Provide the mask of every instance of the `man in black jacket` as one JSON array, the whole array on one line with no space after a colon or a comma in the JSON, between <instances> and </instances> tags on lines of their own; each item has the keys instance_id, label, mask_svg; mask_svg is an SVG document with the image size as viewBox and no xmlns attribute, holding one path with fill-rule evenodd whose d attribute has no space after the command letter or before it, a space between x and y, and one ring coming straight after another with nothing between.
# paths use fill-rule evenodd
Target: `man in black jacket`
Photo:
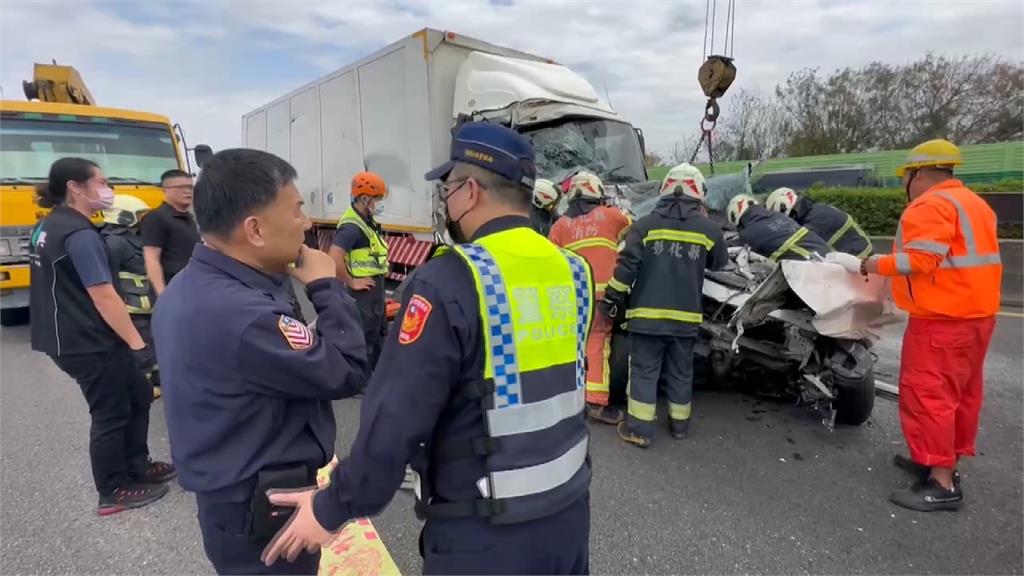
<instances>
[{"instance_id":1,"label":"man in black jacket","mask_svg":"<svg viewBox=\"0 0 1024 576\"><path fill-rule=\"evenodd\" d=\"M653 439L659 377L664 367L669 408L669 430L674 439L684 438L688 432L691 412L693 351L702 317L701 299L705 268L720 269L728 262L727 248L720 228L700 212L705 192L703 175L687 166L669 171L662 185L661 198L652 212L634 223L628 233L603 301L604 312L613 318L624 308L630 340L630 362L628 419L619 426L619 434L625 441L640 447L648 447Z\"/></svg>"},{"instance_id":2,"label":"man in black jacket","mask_svg":"<svg viewBox=\"0 0 1024 576\"><path fill-rule=\"evenodd\" d=\"M806 195L800 196L793 189L782 187L772 192L766 200L766 208L771 211L782 213L821 237L835 251L851 254L863 260L871 255L873 249L870 239L852 216L839 209L827 204L816 202Z\"/></svg>"},{"instance_id":3,"label":"man in black jacket","mask_svg":"<svg viewBox=\"0 0 1024 576\"><path fill-rule=\"evenodd\" d=\"M791 219L777 212L773 212L758 203L752 196L741 194L731 198L727 208L727 216L729 223L736 227L740 237L755 252L774 261L783 260L812 260L815 254L822 257L833 251L822 238L806 227L802 227Z\"/></svg>"}]
</instances>

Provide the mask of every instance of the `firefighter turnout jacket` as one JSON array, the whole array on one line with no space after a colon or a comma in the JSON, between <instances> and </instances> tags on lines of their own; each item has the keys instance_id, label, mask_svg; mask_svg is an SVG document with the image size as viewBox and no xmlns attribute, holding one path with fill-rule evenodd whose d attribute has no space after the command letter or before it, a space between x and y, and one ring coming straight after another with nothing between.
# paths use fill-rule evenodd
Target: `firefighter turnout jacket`
<instances>
[{"instance_id":1,"label":"firefighter turnout jacket","mask_svg":"<svg viewBox=\"0 0 1024 576\"><path fill-rule=\"evenodd\" d=\"M814 252L822 256L833 251L820 236L787 216L770 210L760 205L753 205L741 217L737 229L743 242L749 245L753 251L774 261L783 260L809 260Z\"/></svg>"},{"instance_id":2,"label":"firefighter turnout jacket","mask_svg":"<svg viewBox=\"0 0 1024 576\"><path fill-rule=\"evenodd\" d=\"M902 276L891 283L895 303L913 317L936 318L980 318L993 316L999 309L1002 267L996 228L996 215L986 202L956 179L950 179L933 187L911 202L902 214L894 242L894 253L880 258L878 271L884 276Z\"/></svg>"},{"instance_id":3,"label":"firefighter turnout jacket","mask_svg":"<svg viewBox=\"0 0 1024 576\"><path fill-rule=\"evenodd\" d=\"M816 202L803 194L797 201L790 215L796 222L824 239L830 248L836 251L852 254L862 259L871 255L872 245L868 236L851 215L830 205Z\"/></svg>"},{"instance_id":4,"label":"firefighter turnout jacket","mask_svg":"<svg viewBox=\"0 0 1024 576\"><path fill-rule=\"evenodd\" d=\"M699 212L699 203L691 199L678 197L663 197L652 212L636 221L630 228L606 293L607 299L621 307L628 300L625 317L628 331L643 334L688 337L695 336L702 319L701 299L705 268L720 269L728 263L728 252L720 227Z\"/></svg>"}]
</instances>

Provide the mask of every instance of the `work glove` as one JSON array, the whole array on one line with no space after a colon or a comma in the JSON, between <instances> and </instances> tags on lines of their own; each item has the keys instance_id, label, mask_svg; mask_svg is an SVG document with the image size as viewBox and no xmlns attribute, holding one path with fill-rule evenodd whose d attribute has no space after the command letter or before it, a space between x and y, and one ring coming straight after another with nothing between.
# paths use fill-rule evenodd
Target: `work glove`
<instances>
[{"instance_id":1,"label":"work glove","mask_svg":"<svg viewBox=\"0 0 1024 576\"><path fill-rule=\"evenodd\" d=\"M156 359L151 346L147 346L141 349L132 351L135 361L136 367L144 374L148 377L156 365Z\"/></svg>"},{"instance_id":2,"label":"work glove","mask_svg":"<svg viewBox=\"0 0 1024 576\"><path fill-rule=\"evenodd\" d=\"M622 307L620 300L606 294L598 305L598 312L610 319L613 323L617 323L622 313Z\"/></svg>"},{"instance_id":3,"label":"work glove","mask_svg":"<svg viewBox=\"0 0 1024 576\"><path fill-rule=\"evenodd\" d=\"M838 252L830 252L825 257L825 262L839 265L851 273L860 274L861 270L861 260L857 257L848 253Z\"/></svg>"}]
</instances>

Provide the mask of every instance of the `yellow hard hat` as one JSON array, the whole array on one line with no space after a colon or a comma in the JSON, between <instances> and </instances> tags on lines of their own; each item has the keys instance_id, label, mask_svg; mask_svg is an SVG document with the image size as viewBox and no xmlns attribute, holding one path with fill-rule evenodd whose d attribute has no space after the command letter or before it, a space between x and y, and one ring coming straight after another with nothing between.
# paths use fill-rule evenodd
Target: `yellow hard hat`
<instances>
[{"instance_id":1,"label":"yellow hard hat","mask_svg":"<svg viewBox=\"0 0 1024 576\"><path fill-rule=\"evenodd\" d=\"M897 168L896 175L901 178L907 170L926 167L945 166L951 167L963 164L962 153L953 143L943 139L935 139L927 141L916 146L910 151L904 164Z\"/></svg>"},{"instance_id":2,"label":"yellow hard hat","mask_svg":"<svg viewBox=\"0 0 1024 576\"><path fill-rule=\"evenodd\" d=\"M119 225L129 227L133 226L138 222L142 215L150 209L146 203L137 197L125 194L116 194L111 208L102 211L103 219L106 224Z\"/></svg>"}]
</instances>

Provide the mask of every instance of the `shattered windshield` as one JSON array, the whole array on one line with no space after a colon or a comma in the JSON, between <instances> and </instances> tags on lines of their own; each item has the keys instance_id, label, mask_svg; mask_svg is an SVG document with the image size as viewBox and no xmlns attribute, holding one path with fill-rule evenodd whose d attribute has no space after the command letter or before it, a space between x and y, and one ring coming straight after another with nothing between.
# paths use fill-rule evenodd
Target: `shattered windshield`
<instances>
[{"instance_id":1,"label":"shattered windshield","mask_svg":"<svg viewBox=\"0 0 1024 576\"><path fill-rule=\"evenodd\" d=\"M538 175L559 183L578 170L584 169L594 172L605 182L621 184L645 181L645 174L639 142L632 127L624 123L600 119L571 118L555 124L548 124L535 129L525 128L523 133L531 138L535 150Z\"/></svg>"}]
</instances>

